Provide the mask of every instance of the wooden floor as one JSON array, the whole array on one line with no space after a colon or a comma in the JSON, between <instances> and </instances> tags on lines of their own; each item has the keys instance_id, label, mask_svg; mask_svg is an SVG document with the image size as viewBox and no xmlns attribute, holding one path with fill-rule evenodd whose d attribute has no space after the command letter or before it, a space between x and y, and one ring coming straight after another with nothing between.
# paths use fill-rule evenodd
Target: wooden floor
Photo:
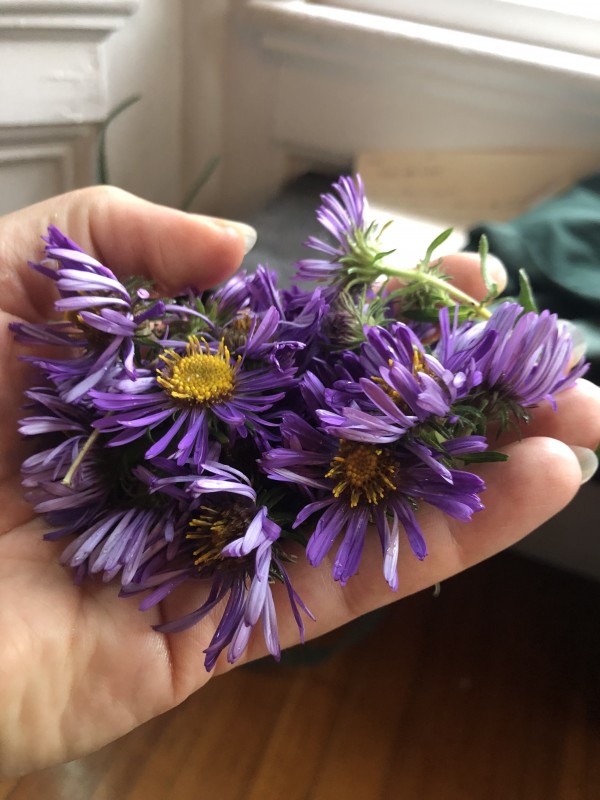
<instances>
[{"instance_id":1,"label":"wooden floor","mask_svg":"<svg viewBox=\"0 0 600 800\"><path fill-rule=\"evenodd\" d=\"M274 665L265 662L216 680L181 707L88 758L0 785L0 800L255 800L598 800L600 793L600 585L506 554L444 584L439 599L428 592L404 601L355 629L306 648L299 654L312 663ZM324 644L335 652L324 661Z\"/></svg>"}]
</instances>

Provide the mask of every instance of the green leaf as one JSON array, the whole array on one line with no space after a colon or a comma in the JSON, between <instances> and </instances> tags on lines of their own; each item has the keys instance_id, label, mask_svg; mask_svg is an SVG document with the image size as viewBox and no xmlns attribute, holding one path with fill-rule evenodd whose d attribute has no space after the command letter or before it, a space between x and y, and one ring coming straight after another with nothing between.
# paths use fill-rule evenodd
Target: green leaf
<instances>
[{"instance_id":1,"label":"green leaf","mask_svg":"<svg viewBox=\"0 0 600 800\"><path fill-rule=\"evenodd\" d=\"M480 259L480 266L482 278L487 291L487 296L484 302L497 296L498 294L498 288L497 284L491 281L487 267L487 257L489 253L489 246L487 236L484 234L480 237L478 250Z\"/></svg>"},{"instance_id":2,"label":"green leaf","mask_svg":"<svg viewBox=\"0 0 600 800\"><path fill-rule=\"evenodd\" d=\"M453 232L453 228L449 228L444 231L435 238L431 243L427 249L425 256L420 265L424 267L428 266L434 251L442 244L448 239Z\"/></svg>"},{"instance_id":3,"label":"green leaf","mask_svg":"<svg viewBox=\"0 0 600 800\"><path fill-rule=\"evenodd\" d=\"M374 264L384 258L392 254L397 251L395 249L391 249L391 250L379 252L373 257L372 262Z\"/></svg>"},{"instance_id":4,"label":"green leaf","mask_svg":"<svg viewBox=\"0 0 600 800\"><path fill-rule=\"evenodd\" d=\"M380 228L377 235L379 236L384 232L393 224L394 220L395 219L391 218L386 221Z\"/></svg>"},{"instance_id":5,"label":"green leaf","mask_svg":"<svg viewBox=\"0 0 600 800\"><path fill-rule=\"evenodd\" d=\"M537 305L535 301L529 278L525 270L521 269L519 272L519 290L518 301L524 308L525 312L533 311L537 313L538 311Z\"/></svg>"},{"instance_id":6,"label":"green leaf","mask_svg":"<svg viewBox=\"0 0 600 800\"><path fill-rule=\"evenodd\" d=\"M115 107L100 126L98 134L96 165L96 179L97 183L106 185L110 182L109 178L106 148L106 137L107 131L112 122L127 109L136 103L141 99L141 95L132 95L124 100Z\"/></svg>"},{"instance_id":7,"label":"green leaf","mask_svg":"<svg viewBox=\"0 0 600 800\"><path fill-rule=\"evenodd\" d=\"M209 180L220 162L220 156L213 156L205 166L200 174L193 183L184 199L182 206L182 211L189 211L194 201L201 190Z\"/></svg>"}]
</instances>

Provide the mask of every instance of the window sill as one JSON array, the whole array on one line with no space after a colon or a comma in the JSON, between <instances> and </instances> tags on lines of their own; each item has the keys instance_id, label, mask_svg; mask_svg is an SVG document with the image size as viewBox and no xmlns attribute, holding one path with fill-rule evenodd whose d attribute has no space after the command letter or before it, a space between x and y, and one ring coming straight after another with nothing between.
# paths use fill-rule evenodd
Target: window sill
<instances>
[{"instance_id":1,"label":"window sill","mask_svg":"<svg viewBox=\"0 0 600 800\"><path fill-rule=\"evenodd\" d=\"M253 207L275 193L296 165L337 169L351 164L358 153L367 150L426 150L534 148L539 147L595 148L600 138L600 59L592 57L350 10L292 0L252 0L242 3L234 20L228 94L227 143L224 198L234 206Z\"/></svg>"},{"instance_id":2,"label":"window sill","mask_svg":"<svg viewBox=\"0 0 600 800\"><path fill-rule=\"evenodd\" d=\"M316 55L327 61L357 61L357 53L376 50L385 58L393 57L395 50L399 61L402 49L419 47L423 61L435 50L459 53L487 61L503 61L528 67L593 79L600 77L600 58L565 51L560 49L530 44L375 14L323 5L315 5L296 0L250 0L242 13L244 22L261 32L263 47L267 50L292 54Z\"/></svg>"}]
</instances>

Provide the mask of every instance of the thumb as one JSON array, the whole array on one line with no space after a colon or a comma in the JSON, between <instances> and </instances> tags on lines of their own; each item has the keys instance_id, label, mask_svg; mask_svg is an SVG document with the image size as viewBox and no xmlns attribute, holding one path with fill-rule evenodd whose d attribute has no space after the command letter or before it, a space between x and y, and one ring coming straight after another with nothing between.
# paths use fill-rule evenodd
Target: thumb
<instances>
[{"instance_id":1,"label":"thumb","mask_svg":"<svg viewBox=\"0 0 600 800\"><path fill-rule=\"evenodd\" d=\"M213 286L231 275L239 266L245 253L252 247L256 239L256 233L247 225L184 212L151 203L112 187L99 187L89 191L92 195L87 211L91 243L111 268L123 274L143 274L154 279L163 289L172 292L191 286L201 289Z\"/></svg>"},{"instance_id":2,"label":"thumb","mask_svg":"<svg viewBox=\"0 0 600 800\"><path fill-rule=\"evenodd\" d=\"M86 188L55 197L6 216L0 222L0 244L1 250L0 290L3 294L3 310L27 319L48 316L54 298L48 297L47 286L42 276L27 268L26 260L42 257L42 242L40 237L46 233L48 225L53 224L75 241L82 249L95 257L121 277L136 274L153 279L163 293L172 294L191 285L201 290L221 282L237 270L245 253L252 247L256 238L256 232L247 225L184 212L151 203L115 187L100 186Z\"/></svg>"}]
</instances>

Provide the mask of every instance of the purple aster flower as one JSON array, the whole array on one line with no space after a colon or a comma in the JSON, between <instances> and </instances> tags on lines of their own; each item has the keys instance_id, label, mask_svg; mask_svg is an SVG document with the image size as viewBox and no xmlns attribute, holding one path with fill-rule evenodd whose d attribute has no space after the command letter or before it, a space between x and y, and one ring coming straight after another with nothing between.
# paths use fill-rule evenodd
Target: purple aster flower
<instances>
[{"instance_id":1,"label":"purple aster flower","mask_svg":"<svg viewBox=\"0 0 600 800\"><path fill-rule=\"evenodd\" d=\"M152 462L163 474L153 476L147 481L150 492L160 491L187 502L192 508L196 506L193 499L203 499L205 495L227 492L234 495L245 497L254 501L257 496L247 475L234 467L220 462L221 446L212 442L207 457L200 470L193 468L188 464L183 466L177 465L174 460L160 457L155 458Z\"/></svg>"},{"instance_id":2,"label":"purple aster flower","mask_svg":"<svg viewBox=\"0 0 600 800\"><path fill-rule=\"evenodd\" d=\"M430 452L423 443L414 442L408 447L400 441L392 445L333 438L294 414L284 416L283 431L284 446L266 452L261 463L269 478L303 487L312 501L297 515L294 527L299 526L315 513L320 515L306 549L308 561L315 566L319 565L341 534L342 538L333 566L333 577L344 585L358 570L369 523L376 525L382 548L384 576L393 590L398 589L397 562L400 524L404 528L414 554L421 560L427 555L426 545L415 512L421 500L435 506L449 515L463 521L469 520L473 512L483 508L478 494L484 489L483 481L474 474L442 465L441 459L460 458L461 454L486 449L483 437L463 437Z\"/></svg>"},{"instance_id":3,"label":"purple aster flower","mask_svg":"<svg viewBox=\"0 0 600 800\"><path fill-rule=\"evenodd\" d=\"M253 277L244 271L239 271L218 288L208 293L205 302L210 318L218 322L229 320L249 306L250 300L250 294L249 285Z\"/></svg>"},{"instance_id":4,"label":"purple aster flower","mask_svg":"<svg viewBox=\"0 0 600 800\"><path fill-rule=\"evenodd\" d=\"M94 423L98 430L118 434L108 443L114 446L126 444L152 432L154 443L146 450L145 457L150 459L163 454L171 447L178 466L190 461L200 468L208 456L210 425L219 425L227 434L244 438L250 434L260 441L268 438L269 421L262 415L286 395L281 389L292 384L294 368L282 372L266 367L248 367L243 357L234 360L223 340L216 345L191 335L183 353L168 349L159 355L161 365L156 372L144 371L135 382L120 382L115 392L92 392L93 401L99 410L111 413ZM253 347L250 339L246 347Z\"/></svg>"},{"instance_id":5,"label":"purple aster flower","mask_svg":"<svg viewBox=\"0 0 600 800\"><path fill-rule=\"evenodd\" d=\"M221 603L225 603L223 613L205 653L205 666L208 671L212 670L221 652L227 648L227 658L230 663L237 661L245 650L254 627L261 621L267 650L278 660L281 654L275 608L271 586L274 581L284 583L302 642L304 638L304 627L300 610L314 619L294 589L285 568L279 543L281 528L270 519L265 506L257 506L253 500L238 494L232 498L222 492L206 500L190 523L180 552L172 563L165 563L160 554L152 558L140 571L138 582L127 588L125 592L152 590L139 607L144 610L156 605L176 588L191 579L210 581L208 595L200 607L178 619L156 626L156 630L165 633L179 632L199 622Z\"/></svg>"},{"instance_id":6,"label":"purple aster flower","mask_svg":"<svg viewBox=\"0 0 600 800\"><path fill-rule=\"evenodd\" d=\"M205 293L204 302L209 319L213 320L216 331L221 326L227 325L239 315L250 314L260 314L274 307L283 318L283 312L279 291L277 287L277 276L275 272L268 269L262 265L258 265L255 273L240 271L215 290Z\"/></svg>"},{"instance_id":7,"label":"purple aster flower","mask_svg":"<svg viewBox=\"0 0 600 800\"><path fill-rule=\"evenodd\" d=\"M238 344L237 353L254 362L262 362L275 368L278 372L283 373L294 369L294 356L296 351L304 349L305 344L297 339L289 339L284 330L286 326L281 321L280 313L275 307L271 307L263 313L250 318L249 330L243 340ZM225 342L226 341L231 327L227 326L223 329Z\"/></svg>"},{"instance_id":8,"label":"purple aster flower","mask_svg":"<svg viewBox=\"0 0 600 800\"><path fill-rule=\"evenodd\" d=\"M136 378L133 337L145 323L164 314L165 308L163 301L151 301L142 289L132 298L125 287L108 268L84 252L54 226L50 226L46 239L45 260L39 264L31 264L32 268L54 281L59 294L54 307L64 318L43 324L14 323L10 326L17 340L29 344L55 345L64 348L77 348L79 355L69 358L28 358L40 367L59 389L62 396L69 402L80 402L93 387L99 387L116 369L132 378ZM48 265L48 261L56 261L57 267L53 268Z\"/></svg>"},{"instance_id":9,"label":"purple aster flower","mask_svg":"<svg viewBox=\"0 0 600 800\"><path fill-rule=\"evenodd\" d=\"M441 316L441 337L435 351L441 362L453 370L478 371L481 375L481 389L487 399L497 404L507 404L515 410L515 405L527 408L547 399L555 409L554 394L573 385L588 369L585 361L574 357L573 343L568 324L560 321L556 315L545 310L540 313L527 312L517 303L505 302L495 309L490 319L485 322L450 326L447 313Z\"/></svg>"},{"instance_id":10,"label":"purple aster flower","mask_svg":"<svg viewBox=\"0 0 600 800\"><path fill-rule=\"evenodd\" d=\"M362 181L358 175L355 182L349 177L342 177L331 186L337 194L329 193L321 195L322 204L316 212L317 219L330 235L335 243L325 242L311 235L304 244L308 247L326 254L327 259L305 259L298 262L298 278L302 280L325 280L331 283L342 268L342 260L352 254L352 242L364 228L365 196Z\"/></svg>"},{"instance_id":11,"label":"purple aster flower","mask_svg":"<svg viewBox=\"0 0 600 800\"><path fill-rule=\"evenodd\" d=\"M281 302L277 285L277 273L262 265L258 265L256 271L252 273L241 271L237 273L216 289L208 293L205 302L211 317L217 321L225 323L242 311L247 310L257 313L266 311L270 308L276 308L283 317Z\"/></svg>"},{"instance_id":12,"label":"purple aster flower","mask_svg":"<svg viewBox=\"0 0 600 800\"><path fill-rule=\"evenodd\" d=\"M248 289L250 300L250 305L254 312L264 312L271 308L275 308L282 319L285 317L283 305L280 291L277 285L278 277L277 273L263 265L259 264L256 271L248 282Z\"/></svg>"},{"instance_id":13,"label":"purple aster flower","mask_svg":"<svg viewBox=\"0 0 600 800\"><path fill-rule=\"evenodd\" d=\"M367 224L365 219L366 203L363 183L359 175L354 181L351 177L341 177L333 186L335 193L326 193L321 196L322 203L317 212L317 219L333 240L329 243L313 236L309 237L305 243L307 247L323 253L325 257L314 259L304 259L297 262L297 278L301 280L322 281L340 287L352 284L371 284L378 274L377 263L382 255L378 241L378 228L375 223Z\"/></svg>"},{"instance_id":14,"label":"purple aster flower","mask_svg":"<svg viewBox=\"0 0 600 800\"><path fill-rule=\"evenodd\" d=\"M334 389L325 393L327 404L334 410L322 409L318 414L326 431L341 438L374 443L392 442L433 417L445 418L449 415L452 404L482 378L479 373L452 372L443 366L438 359L427 353L413 331L402 323L394 323L388 329L373 325L366 333L367 340L361 347L360 353L346 353L343 362L347 377L334 382Z\"/></svg>"},{"instance_id":15,"label":"purple aster flower","mask_svg":"<svg viewBox=\"0 0 600 800\"><path fill-rule=\"evenodd\" d=\"M54 518L64 520L67 516L66 510L70 508L70 520L58 531L54 531L44 536L48 540L54 540L70 534L77 534L64 550L61 556L61 563L78 570L78 581L82 575L101 573L104 581L108 582L121 572L121 585L125 586L132 581L148 550L157 544L173 542L186 516L173 504L163 504L161 508L148 508L133 502L131 507L125 508L121 506L110 507L97 505L95 516L84 526L81 521L82 504L80 494L72 493L68 499L65 492L60 503L61 515L50 513L59 509L59 503L39 503L36 510L41 513L49 509L46 518L51 524ZM89 497L88 502L98 502L100 497L98 492ZM88 468L81 468L82 475L86 474ZM63 485L58 483L55 488Z\"/></svg>"},{"instance_id":16,"label":"purple aster flower","mask_svg":"<svg viewBox=\"0 0 600 800\"><path fill-rule=\"evenodd\" d=\"M451 323L449 308L441 309L439 315L439 331L436 337L437 343L433 351L435 356L444 367L454 373L465 376L456 399L460 400L466 397L483 382L483 375L479 366L480 361L490 352L497 337L497 332L485 325L479 325L469 321L459 325L457 306Z\"/></svg>"},{"instance_id":17,"label":"purple aster flower","mask_svg":"<svg viewBox=\"0 0 600 800\"><path fill-rule=\"evenodd\" d=\"M150 495L148 484L154 475L148 468L139 466L135 454L130 452L123 456L107 451L99 440L90 436L92 417L88 408L67 403L51 388L31 390L27 393L35 413L21 421L20 430L24 435L40 437L47 446L25 460L22 471L28 499L36 512L43 515L53 530L44 537L50 541L74 536L62 554L60 562L75 569L78 581L88 574L101 573L107 582L120 573L123 586L132 579L146 554L147 549L157 542L172 543L185 515L185 508L165 495Z\"/></svg>"},{"instance_id":18,"label":"purple aster flower","mask_svg":"<svg viewBox=\"0 0 600 800\"><path fill-rule=\"evenodd\" d=\"M209 342L222 341L234 357L240 355L255 362L262 362L284 373L293 366L296 350L304 349L305 343L295 335L302 330L297 326L291 327L284 322L284 311L279 291L276 285L276 274L260 265L254 274L242 273L233 277L218 289L204 296L207 326L204 335ZM172 347L177 345L172 342L168 342Z\"/></svg>"},{"instance_id":19,"label":"purple aster flower","mask_svg":"<svg viewBox=\"0 0 600 800\"><path fill-rule=\"evenodd\" d=\"M324 352L329 350L328 344L323 335L323 322L329 310L330 306L326 296L329 292L320 287L307 291L303 291L295 287L282 293L282 307L283 315L281 323L281 335L283 339L292 339L302 344L294 354L294 361L301 373L309 365L314 366L314 359L323 360Z\"/></svg>"}]
</instances>

